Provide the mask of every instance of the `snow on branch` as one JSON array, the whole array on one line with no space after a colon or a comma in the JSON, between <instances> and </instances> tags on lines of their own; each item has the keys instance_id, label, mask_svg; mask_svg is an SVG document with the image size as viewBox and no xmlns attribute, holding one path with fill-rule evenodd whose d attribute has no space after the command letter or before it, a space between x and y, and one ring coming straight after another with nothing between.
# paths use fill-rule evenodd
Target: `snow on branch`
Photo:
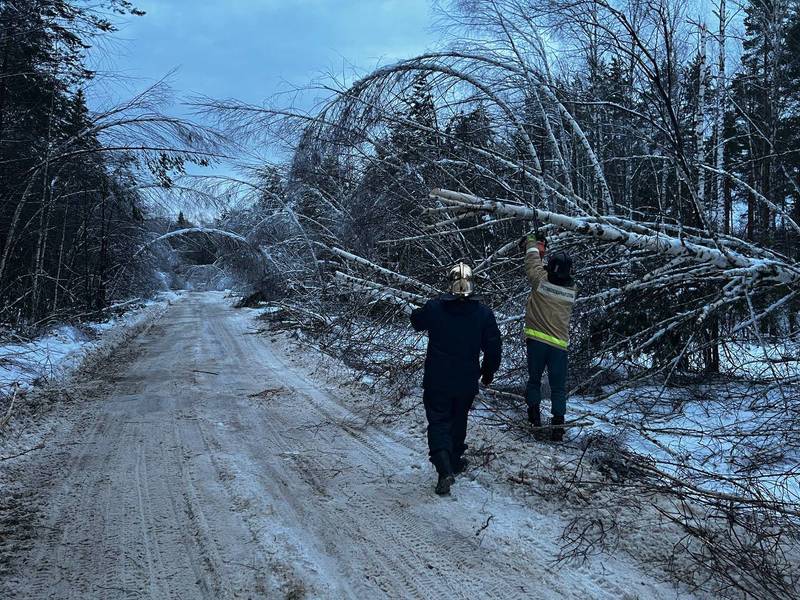
<instances>
[{"instance_id":1,"label":"snow on branch","mask_svg":"<svg viewBox=\"0 0 800 600\"><path fill-rule=\"evenodd\" d=\"M385 301L398 305L408 313L415 308L424 304L426 299L419 295L388 287L340 272L336 271L335 276L335 280L344 287L365 294L372 299L376 301Z\"/></svg>"},{"instance_id":2,"label":"snow on branch","mask_svg":"<svg viewBox=\"0 0 800 600\"><path fill-rule=\"evenodd\" d=\"M215 228L197 227L192 227L171 231L161 235L149 241L138 249L133 256L136 256L152 245L158 242L177 237L182 237L191 234L198 233L210 236L217 236L230 239L252 250L259 255L264 255L261 249L250 242L244 237L235 233Z\"/></svg>"},{"instance_id":3,"label":"snow on branch","mask_svg":"<svg viewBox=\"0 0 800 600\"><path fill-rule=\"evenodd\" d=\"M380 266L366 259L336 247L327 247L330 252L346 260L366 267L400 283L414 287L433 295L439 295L441 292L435 288L404 275L395 272Z\"/></svg>"},{"instance_id":4,"label":"snow on branch","mask_svg":"<svg viewBox=\"0 0 800 600\"><path fill-rule=\"evenodd\" d=\"M468 194L448 190L434 189L429 196L459 208L480 211L527 220L536 217L542 222L558 226L578 234L624 245L631 248L643 249L659 254L678 257L687 257L697 262L709 264L723 270L735 269L749 273L751 277L796 286L800 281L800 268L793 264L760 258L756 259L729 249L720 250L661 233L647 235L628 231L621 227L589 217L572 217L544 210L484 199Z\"/></svg>"}]
</instances>

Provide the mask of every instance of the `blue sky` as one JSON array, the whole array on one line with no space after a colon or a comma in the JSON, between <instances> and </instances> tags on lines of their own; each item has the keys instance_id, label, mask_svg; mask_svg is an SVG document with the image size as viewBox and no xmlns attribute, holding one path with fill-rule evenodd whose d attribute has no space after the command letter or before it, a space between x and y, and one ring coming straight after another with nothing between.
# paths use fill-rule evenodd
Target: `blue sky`
<instances>
[{"instance_id":1,"label":"blue sky","mask_svg":"<svg viewBox=\"0 0 800 600\"><path fill-rule=\"evenodd\" d=\"M126 19L120 26L120 30L95 58L98 69L124 75L127 88L139 89L177 68L169 83L181 94L195 93L220 98L233 97L257 104L293 86L301 86L329 71L351 71L353 66L361 71L421 52L434 43L437 34L430 29L433 18L430 0L138 0L134 4L148 13L143 17ZM96 101L119 92L119 85L105 86L102 74L95 92Z\"/></svg>"},{"instance_id":2,"label":"blue sky","mask_svg":"<svg viewBox=\"0 0 800 600\"><path fill-rule=\"evenodd\" d=\"M180 100L200 95L223 99L234 98L254 104L290 105L310 110L317 98L310 94L274 98L278 94L302 87L332 72L352 78L354 72L365 73L377 66L415 55L434 45L437 36L430 25L435 21L430 0L135 0L134 5L148 13L142 17L125 17L114 35L104 39L90 52L90 65L99 73L87 94L92 109L102 109L115 104L170 74L168 81L175 93L175 102L167 111L191 119L190 108L180 105ZM165 198L163 202L176 214L182 208L190 218L207 219L214 215L205 208L186 204L175 198ZM227 176L235 174L229 165L219 164L210 169L189 168L189 172Z\"/></svg>"}]
</instances>

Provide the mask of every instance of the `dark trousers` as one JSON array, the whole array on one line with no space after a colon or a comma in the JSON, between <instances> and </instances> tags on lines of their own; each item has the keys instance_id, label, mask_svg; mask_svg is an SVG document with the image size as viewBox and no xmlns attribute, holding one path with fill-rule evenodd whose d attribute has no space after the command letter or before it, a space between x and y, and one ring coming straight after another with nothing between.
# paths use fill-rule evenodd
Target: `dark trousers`
<instances>
[{"instance_id":1,"label":"dark trousers","mask_svg":"<svg viewBox=\"0 0 800 600\"><path fill-rule=\"evenodd\" d=\"M461 458L467 447L465 443L467 428L468 414L474 400L475 394L463 395L453 395L443 392L425 390L423 399L428 425L427 436L431 461L439 473L446 472L455 465L456 461ZM442 462L441 451L446 451L446 456L449 461L449 466Z\"/></svg>"},{"instance_id":2,"label":"dark trousers","mask_svg":"<svg viewBox=\"0 0 800 600\"><path fill-rule=\"evenodd\" d=\"M567 377L568 355L566 351L533 339L526 339L529 376L526 399L529 407L538 409L541 401L541 380L546 367L551 393L552 416L564 417L566 410L566 381Z\"/></svg>"}]
</instances>

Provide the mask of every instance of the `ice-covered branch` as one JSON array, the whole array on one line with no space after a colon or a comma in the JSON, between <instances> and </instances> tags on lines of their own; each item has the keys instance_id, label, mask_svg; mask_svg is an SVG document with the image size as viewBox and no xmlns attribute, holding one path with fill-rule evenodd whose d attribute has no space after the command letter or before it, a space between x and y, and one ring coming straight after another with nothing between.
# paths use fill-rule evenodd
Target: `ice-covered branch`
<instances>
[{"instance_id":1,"label":"ice-covered branch","mask_svg":"<svg viewBox=\"0 0 800 600\"><path fill-rule=\"evenodd\" d=\"M523 220L533 220L535 216L542 222L549 223L581 235L605 241L618 243L631 248L643 249L659 254L678 257L686 257L698 262L710 264L719 269L746 269L754 279L773 281L795 286L800 282L800 268L792 264L759 258L755 259L729 249L724 253L716 248L708 247L665 234L655 234L647 235L626 231L622 228L587 217L572 217L547 211L485 199L455 191L436 189L429 195L455 207L471 210L477 210L502 216L513 216Z\"/></svg>"},{"instance_id":2,"label":"ice-covered branch","mask_svg":"<svg viewBox=\"0 0 800 600\"><path fill-rule=\"evenodd\" d=\"M409 285L432 295L437 295L441 292L428 285L418 281L412 278L395 272L380 266L366 259L336 247L331 247L327 249L332 253L348 261L358 264L383 275L388 278L396 281L405 285Z\"/></svg>"}]
</instances>

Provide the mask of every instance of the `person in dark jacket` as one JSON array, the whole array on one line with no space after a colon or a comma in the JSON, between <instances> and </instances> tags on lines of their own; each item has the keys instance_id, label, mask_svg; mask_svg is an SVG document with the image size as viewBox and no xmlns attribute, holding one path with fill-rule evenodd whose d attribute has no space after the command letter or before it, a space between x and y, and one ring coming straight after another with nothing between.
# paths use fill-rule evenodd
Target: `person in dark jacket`
<instances>
[{"instance_id":1,"label":"person in dark jacket","mask_svg":"<svg viewBox=\"0 0 800 600\"><path fill-rule=\"evenodd\" d=\"M414 330L428 332L428 343L423 384L423 398L428 424L427 435L431 461L439 474L435 493L441 495L449 494L455 474L462 472L467 465L463 455L467 447L465 443L468 414L478 390L478 378L485 386L490 384L501 362L501 338L493 311L473 297L472 270L462 262L451 268L449 275L450 293L429 300L424 306L413 311L410 317ZM484 356L481 364L480 357L482 351Z\"/></svg>"}]
</instances>

